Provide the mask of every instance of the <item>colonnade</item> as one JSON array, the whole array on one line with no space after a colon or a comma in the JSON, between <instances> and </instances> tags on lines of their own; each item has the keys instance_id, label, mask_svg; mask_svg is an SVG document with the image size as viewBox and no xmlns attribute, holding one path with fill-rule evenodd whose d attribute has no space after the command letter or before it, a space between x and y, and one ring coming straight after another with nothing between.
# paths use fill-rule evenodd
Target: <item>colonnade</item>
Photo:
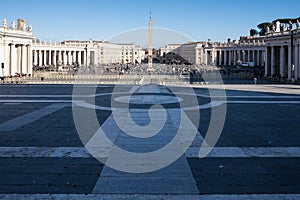
<instances>
[{"instance_id":1,"label":"colonnade","mask_svg":"<svg viewBox=\"0 0 300 200\"><path fill-rule=\"evenodd\" d=\"M291 45L269 46L266 47L266 59L265 72L265 76L271 77L288 78L289 80L293 79L297 80L300 76L300 44L295 44L297 45L293 45L293 49L292 50Z\"/></svg>"},{"instance_id":2,"label":"colonnade","mask_svg":"<svg viewBox=\"0 0 300 200\"><path fill-rule=\"evenodd\" d=\"M32 65L31 48L32 48L30 44L14 43L8 43L4 48L6 60L6 62L4 62L4 75L9 76L19 75L20 76L32 74Z\"/></svg>"},{"instance_id":3,"label":"colonnade","mask_svg":"<svg viewBox=\"0 0 300 200\"><path fill-rule=\"evenodd\" d=\"M83 65L93 64L92 62L91 55L91 51L85 50L86 49L81 50L77 50L57 49L48 49L35 48L32 53L33 57L33 65L36 66L46 66L51 65L55 66L62 65L72 65L76 64Z\"/></svg>"},{"instance_id":4,"label":"colonnade","mask_svg":"<svg viewBox=\"0 0 300 200\"><path fill-rule=\"evenodd\" d=\"M214 50L210 52L212 58L214 58L210 61L214 63L217 65L222 65L235 66L240 62L253 62L255 67L256 66L264 66L265 56L265 52L264 48L260 48L262 49L232 49L224 50L226 49L220 50ZM209 62L208 58L206 62Z\"/></svg>"}]
</instances>

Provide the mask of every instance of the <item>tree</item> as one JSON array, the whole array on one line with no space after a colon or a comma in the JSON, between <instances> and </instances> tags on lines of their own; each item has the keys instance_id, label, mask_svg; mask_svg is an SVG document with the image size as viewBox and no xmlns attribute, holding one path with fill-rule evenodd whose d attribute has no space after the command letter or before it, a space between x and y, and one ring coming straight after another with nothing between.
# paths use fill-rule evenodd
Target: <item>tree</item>
<instances>
[{"instance_id":1,"label":"tree","mask_svg":"<svg viewBox=\"0 0 300 200\"><path fill-rule=\"evenodd\" d=\"M258 31L254 29L251 29L250 32L250 36L254 36L258 35Z\"/></svg>"},{"instance_id":2,"label":"tree","mask_svg":"<svg viewBox=\"0 0 300 200\"><path fill-rule=\"evenodd\" d=\"M271 29L273 25L271 22L264 22L259 24L256 26L260 29L259 34L261 36L265 35L267 31L267 27L269 27Z\"/></svg>"}]
</instances>

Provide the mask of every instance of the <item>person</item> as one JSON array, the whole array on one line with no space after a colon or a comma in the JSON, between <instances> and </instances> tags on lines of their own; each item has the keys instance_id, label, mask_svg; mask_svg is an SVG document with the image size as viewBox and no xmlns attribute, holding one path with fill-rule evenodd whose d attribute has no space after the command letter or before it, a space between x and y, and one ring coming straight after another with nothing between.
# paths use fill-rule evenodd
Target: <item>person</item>
<instances>
[{"instance_id":1,"label":"person","mask_svg":"<svg viewBox=\"0 0 300 200\"><path fill-rule=\"evenodd\" d=\"M254 77L254 82L255 86L257 83L257 79L258 78Z\"/></svg>"}]
</instances>

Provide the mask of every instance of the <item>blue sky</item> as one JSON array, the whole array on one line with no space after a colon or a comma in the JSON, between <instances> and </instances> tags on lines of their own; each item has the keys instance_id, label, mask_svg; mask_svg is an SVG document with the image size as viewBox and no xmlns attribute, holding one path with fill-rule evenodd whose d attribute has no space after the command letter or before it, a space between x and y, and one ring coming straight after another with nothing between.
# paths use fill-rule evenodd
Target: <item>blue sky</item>
<instances>
[{"instance_id":1,"label":"blue sky","mask_svg":"<svg viewBox=\"0 0 300 200\"><path fill-rule=\"evenodd\" d=\"M237 0L147 0L54 0L6 0L1 2L1 7L0 18L6 18L9 25L13 19L24 18L28 24L32 24L34 36L43 40L49 40L56 41L68 39L74 39L85 40L89 39L104 40L112 36L124 31L147 26L149 15L149 11L152 11L153 21L153 26L176 30L187 35L196 41L205 41L209 38L215 41L224 41L228 38L236 39L243 35L248 35L251 28L256 28L256 25L265 21L271 21L277 18L296 17L300 17L300 0L287 0L283 1L275 0L253 0L251 1Z\"/></svg>"}]
</instances>

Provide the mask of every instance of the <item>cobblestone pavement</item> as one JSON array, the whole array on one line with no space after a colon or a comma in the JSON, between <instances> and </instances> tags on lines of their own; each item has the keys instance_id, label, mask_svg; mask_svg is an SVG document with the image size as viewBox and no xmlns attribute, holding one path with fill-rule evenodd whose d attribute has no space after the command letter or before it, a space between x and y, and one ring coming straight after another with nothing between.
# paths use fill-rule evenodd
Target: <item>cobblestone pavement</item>
<instances>
[{"instance_id":1,"label":"cobblestone pavement","mask_svg":"<svg viewBox=\"0 0 300 200\"><path fill-rule=\"evenodd\" d=\"M194 91L199 104L197 108L200 113L200 122L196 123L190 110L180 117L189 122L184 129L188 137L189 131L197 130L196 136L183 155L166 167L152 172L144 173L132 173L119 171L104 164L90 154L77 131L72 111L72 101L73 85L2 85L0 91L0 199L300 199L300 86L288 85L225 85L227 111L224 125L221 135L212 151L205 158L199 158L199 150L206 136L211 121L212 109L212 100L220 98L210 96L207 87L211 90L220 90L220 85L202 86L195 86ZM114 85L99 85L96 89L96 95L88 95L84 97L85 103L75 105L81 109L94 108L99 124L114 145L128 151L142 154L160 149L174 138L179 127L177 122L180 109L179 103L188 100L185 87L146 85L142 87L134 86L121 86L126 91L136 89L135 96L128 97L129 93L113 96ZM113 116L111 106L112 100L122 105L130 102L130 114L135 123L143 127L150 123L148 109L154 104L161 104L167 109L165 125L158 134L144 139L132 137L121 130L128 125L126 114L124 124L119 128ZM102 160L110 160L113 154L110 147L105 146L99 154ZM126 164L139 163L125 157L117 158ZM185 137L180 137L176 148L185 143ZM165 162L166 155L161 155L156 162ZM97 127L92 128L89 138L97 131ZM83 91L92 86L81 85ZM151 167L149 163L144 162L145 167ZM94 100L96 105L90 106ZM178 94L171 93L176 90Z\"/></svg>"}]
</instances>

